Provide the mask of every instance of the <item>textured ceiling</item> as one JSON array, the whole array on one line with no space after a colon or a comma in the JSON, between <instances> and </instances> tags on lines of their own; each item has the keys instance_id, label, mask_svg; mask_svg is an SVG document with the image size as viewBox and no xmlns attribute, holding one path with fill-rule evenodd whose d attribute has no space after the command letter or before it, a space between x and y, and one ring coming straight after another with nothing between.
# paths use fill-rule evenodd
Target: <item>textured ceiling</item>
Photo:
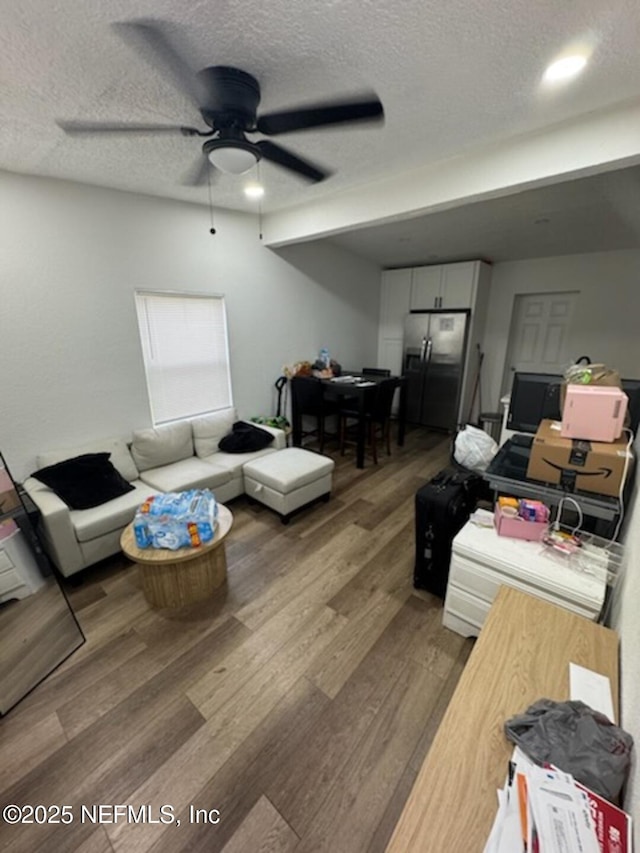
<instances>
[{"instance_id":1,"label":"textured ceiling","mask_svg":"<svg viewBox=\"0 0 640 853\"><path fill-rule=\"evenodd\" d=\"M315 2L232 0L205 3L162 0L55 0L0 0L0 169L51 176L205 203L208 187L188 188L179 183L199 153L199 139L159 136L70 138L57 127L54 119L184 123L193 124L198 118L190 101L139 52L127 45L110 25L115 22L151 18L167 23L173 44L187 57L194 71L211 64L235 65L257 76L263 90L262 112L375 89L385 106L386 125L291 133L278 139L303 156L336 170L323 184L311 185L270 164L261 164L265 211L296 205L461 152L640 95L640 64L637 60L640 6L635 0L583 0L579 3L520 0L449 0L401 0L319 0ZM539 81L546 64L571 43L590 44L594 54L585 74L566 89L542 94ZM256 206L242 197L242 177L220 176L212 186L216 205L248 210Z\"/></svg>"}]
</instances>

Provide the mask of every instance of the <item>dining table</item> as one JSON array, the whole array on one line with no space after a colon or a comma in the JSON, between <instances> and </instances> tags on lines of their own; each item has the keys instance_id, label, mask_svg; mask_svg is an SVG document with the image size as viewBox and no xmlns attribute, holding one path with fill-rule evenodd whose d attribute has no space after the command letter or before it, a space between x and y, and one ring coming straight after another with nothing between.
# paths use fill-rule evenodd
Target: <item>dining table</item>
<instances>
[{"instance_id":1,"label":"dining table","mask_svg":"<svg viewBox=\"0 0 640 853\"><path fill-rule=\"evenodd\" d=\"M366 413L369 408L378 385L389 378L397 380L399 390L399 405L397 417L397 445L403 447L405 434L406 416L406 384L404 376L393 376L389 377L345 371L340 376L329 378L320 378L326 398L332 400L349 398L358 414L356 436L356 468L364 468L366 441ZM292 402L292 444L299 447L302 443L302 414Z\"/></svg>"}]
</instances>

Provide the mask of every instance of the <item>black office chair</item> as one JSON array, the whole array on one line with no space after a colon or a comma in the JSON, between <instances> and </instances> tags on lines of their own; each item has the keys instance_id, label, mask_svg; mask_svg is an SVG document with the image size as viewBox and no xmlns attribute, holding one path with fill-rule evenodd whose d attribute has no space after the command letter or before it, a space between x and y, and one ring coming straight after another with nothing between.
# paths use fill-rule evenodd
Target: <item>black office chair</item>
<instances>
[{"instance_id":1,"label":"black office chair","mask_svg":"<svg viewBox=\"0 0 640 853\"><path fill-rule=\"evenodd\" d=\"M370 375L384 377L391 377L391 370L387 369L379 368L368 368L366 367L362 369L362 375Z\"/></svg>"},{"instance_id":2,"label":"black office chair","mask_svg":"<svg viewBox=\"0 0 640 853\"><path fill-rule=\"evenodd\" d=\"M325 421L328 416L338 413L338 403L326 399L324 387L320 379L313 377L300 377L294 376L290 381L292 405L292 410L297 411L301 416L315 418L316 422L316 429L306 430L302 429L301 438L311 435L317 435L319 444L319 452L323 452L325 440L328 434L325 428Z\"/></svg>"},{"instance_id":3,"label":"black office chair","mask_svg":"<svg viewBox=\"0 0 640 853\"><path fill-rule=\"evenodd\" d=\"M399 385L398 378L386 378L378 385L370 406L365 410L366 426L374 463L378 464L377 443L379 437L386 446L387 455L391 455L391 445L390 441L391 427L391 414L393 401L396 389ZM348 420L360 418L358 410L344 405L340 410L340 446L341 454L344 454L345 446L347 442Z\"/></svg>"}]
</instances>

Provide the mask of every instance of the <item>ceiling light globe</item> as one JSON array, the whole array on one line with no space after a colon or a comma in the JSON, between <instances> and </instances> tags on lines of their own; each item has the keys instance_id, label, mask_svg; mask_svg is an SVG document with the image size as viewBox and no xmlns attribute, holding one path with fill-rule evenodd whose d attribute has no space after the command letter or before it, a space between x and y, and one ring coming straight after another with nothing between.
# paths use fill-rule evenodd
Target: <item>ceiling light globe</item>
<instances>
[{"instance_id":1,"label":"ceiling light globe","mask_svg":"<svg viewBox=\"0 0 640 853\"><path fill-rule=\"evenodd\" d=\"M210 161L215 167L224 172L237 175L245 173L255 166L257 161L256 157L252 151L233 146L221 146L213 149L208 152L208 157Z\"/></svg>"}]
</instances>

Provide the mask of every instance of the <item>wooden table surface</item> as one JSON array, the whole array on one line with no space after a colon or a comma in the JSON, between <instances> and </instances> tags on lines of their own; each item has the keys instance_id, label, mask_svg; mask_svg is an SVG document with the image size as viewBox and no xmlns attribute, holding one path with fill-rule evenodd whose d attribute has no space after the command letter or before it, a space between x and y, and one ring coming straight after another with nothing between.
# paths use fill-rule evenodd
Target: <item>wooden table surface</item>
<instances>
[{"instance_id":1,"label":"wooden table surface","mask_svg":"<svg viewBox=\"0 0 640 853\"><path fill-rule=\"evenodd\" d=\"M615 632L547 603L505 586L501 587L415 783L387 849L387 853L482 853L497 809L496 789L504 785L508 760L514 748L503 733L504 722L539 699L565 700L569 698L569 663L573 662L607 675L610 679L616 717L618 713L618 638Z\"/></svg>"}]
</instances>

